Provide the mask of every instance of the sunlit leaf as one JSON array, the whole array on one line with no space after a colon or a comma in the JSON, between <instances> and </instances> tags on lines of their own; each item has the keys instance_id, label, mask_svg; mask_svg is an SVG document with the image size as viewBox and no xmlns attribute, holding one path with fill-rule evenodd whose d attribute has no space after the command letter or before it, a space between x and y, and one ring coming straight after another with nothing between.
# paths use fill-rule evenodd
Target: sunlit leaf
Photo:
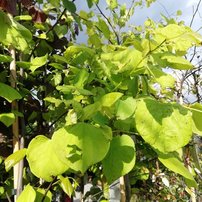
<instances>
[{"instance_id":1,"label":"sunlit leaf","mask_svg":"<svg viewBox=\"0 0 202 202\"><path fill-rule=\"evenodd\" d=\"M105 156L108 151L111 137L111 131L107 131L89 124L83 123L79 123L74 125L62 128L57 131L53 134L52 140L55 142L54 147L57 152L58 156L62 162L69 164L70 168L76 171L85 172L89 166L94 164L102 160Z\"/></svg>"},{"instance_id":2,"label":"sunlit leaf","mask_svg":"<svg viewBox=\"0 0 202 202\"><path fill-rule=\"evenodd\" d=\"M13 101L17 99L21 99L22 97L18 92L17 90L6 84L2 83L0 83L0 97L2 97L7 100L7 101L11 103Z\"/></svg>"},{"instance_id":3,"label":"sunlit leaf","mask_svg":"<svg viewBox=\"0 0 202 202\"><path fill-rule=\"evenodd\" d=\"M47 181L52 181L54 176L56 176L63 173L64 172L68 169L68 165L63 162L61 162L56 153L57 151L54 146L58 142L54 142L53 141L44 136L40 135L31 140L27 150L27 159L32 173L39 178L43 178Z\"/></svg>"},{"instance_id":4,"label":"sunlit leaf","mask_svg":"<svg viewBox=\"0 0 202 202\"><path fill-rule=\"evenodd\" d=\"M4 123L4 125L6 125L8 127L12 125L14 123L15 119L15 115L12 113L4 113L0 114L0 122Z\"/></svg>"},{"instance_id":5,"label":"sunlit leaf","mask_svg":"<svg viewBox=\"0 0 202 202\"><path fill-rule=\"evenodd\" d=\"M97 22L99 28L102 32L104 36L108 39L110 36L110 32L109 28L106 23L103 19L99 18L98 24Z\"/></svg>"},{"instance_id":6,"label":"sunlit leaf","mask_svg":"<svg viewBox=\"0 0 202 202\"><path fill-rule=\"evenodd\" d=\"M200 45L202 38L199 34L191 30L191 28L181 25L174 24L170 24L166 26L165 27L156 29L155 31L154 38L158 37L158 35L160 35L168 42L174 47L172 48L180 51L186 51L191 47L194 45Z\"/></svg>"},{"instance_id":7,"label":"sunlit leaf","mask_svg":"<svg viewBox=\"0 0 202 202\"><path fill-rule=\"evenodd\" d=\"M28 184L21 193L19 197L17 198L17 202L24 202L26 201L29 202L27 201L31 202L35 202L36 194L36 193L33 187L29 184Z\"/></svg>"},{"instance_id":8,"label":"sunlit leaf","mask_svg":"<svg viewBox=\"0 0 202 202\"><path fill-rule=\"evenodd\" d=\"M164 72L160 69L156 67L152 66L154 67L150 67L150 71L152 72L152 76L154 76L153 81L154 79L155 84L156 82L160 84L163 89L168 88L174 88L175 84L175 78L169 74Z\"/></svg>"},{"instance_id":9,"label":"sunlit leaf","mask_svg":"<svg viewBox=\"0 0 202 202\"><path fill-rule=\"evenodd\" d=\"M128 73L137 71L137 69L139 69L144 66L145 61L142 56L142 53L139 51L135 49L129 48L125 48L127 49L122 49L115 51L107 53L103 53L101 56L102 61L104 61L105 62L107 67L112 69L110 70L115 73L122 73L124 72Z\"/></svg>"},{"instance_id":10,"label":"sunlit leaf","mask_svg":"<svg viewBox=\"0 0 202 202\"><path fill-rule=\"evenodd\" d=\"M197 187L197 184L193 177L186 167L184 166L183 162L179 159L178 155L174 152L173 153L163 154L159 154L159 159L164 165L165 166L169 169L181 175L187 179L188 184L186 184L190 187Z\"/></svg>"},{"instance_id":11,"label":"sunlit leaf","mask_svg":"<svg viewBox=\"0 0 202 202\"><path fill-rule=\"evenodd\" d=\"M164 54L166 55L162 55L161 59L164 60L166 60L169 66L175 69L185 70L188 69L192 69L193 67L193 65L187 60L186 59L179 56L177 56L170 54Z\"/></svg>"},{"instance_id":12,"label":"sunlit leaf","mask_svg":"<svg viewBox=\"0 0 202 202\"><path fill-rule=\"evenodd\" d=\"M24 20L25 21L31 21L32 19L33 18L29 15L22 15L14 17L15 20L18 21Z\"/></svg>"},{"instance_id":13,"label":"sunlit leaf","mask_svg":"<svg viewBox=\"0 0 202 202\"><path fill-rule=\"evenodd\" d=\"M120 100L117 102L116 109L116 115L118 119L123 120L128 118L133 115L134 111L135 113L136 104L136 100L132 97L128 97L128 98L124 100Z\"/></svg>"},{"instance_id":14,"label":"sunlit leaf","mask_svg":"<svg viewBox=\"0 0 202 202\"><path fill-rule=\"evenodd\" d=\"M33 72L40 67L46 64L48 56L47 54L41 57L36 57L31 61L30 70Z\"/></svg>"},{"instance_id":15,"label":"sunlit leaf","mask_svg":"<svg viewBox=\"0 0 202 202\"><path fill-rule=\"evenodd\" d=\"M110 107L114 104L115 104L116 101L120 99L123 95L122 93L117 92L113 92L111 93L105 94L99 101L103 107Z\"/></svg>"},{"instance_id":16,"label":"sunlit leaf","mask_svg":"<svg viewBox=\"0 0 202 202\"><path fill-rule=\"evenodd\" d=\"M22 25L16 21L15 21L11 15L8 15L2 11L0 11L0 25L1 29L0 36L0 42L1 42L6 45L12 45L16 48L25 52L28 52L29 50L29 43L30 43L32 39L32 35L30 31Z\"/></svg>"},{"instance_id":17,"label":"sunlit leaf","mask_svg":"<svg viewBox=\"0 0 202 202\"><path fill-rule=\"evenodd\" d=\"M135 113L135 121L137 130L144 140L157 150L158 150L164 153L174 151L184 146L188 143L191 138L192 134L192 121L191 114L189 111L177 104L167 103L163 103L153 100L149 98L145 98L138 101L137 106Z\"/></svg>"},{"instance_id":18,"label":"sunlit leaf","mask_svg":"<svg viewBox=\"0 0 202 202\"><path fill-rule=\"evenodd\" d=\"M61 174L60 176L58 176L59 181L60 179L60 185L64 192L70 197L72 196L74 189L68 177L63 177Z\"/></svg>"},{"instance_id":19,"label":"sunlit leaf","mask_svg":"<svg viewBox=\"0 0 202 202\"><path fill-rule=\"evenodd\" d=\"M117 0L106 0L106 1L108 5L112 10L116 8L117 8L118 4Z\"/></svg>"},{"instance_id":20,"label":"sunlit leaf","mask_svg":"<svg viewBox=\"0 0 202 202\"><path fill-rule=\"evenodd\" d=\"M193 125L193 132L197 134L202 136L202 105L198 103L196 103L190 106L191 109L190 109L192 113Z\"/></svg>"},{"instance_id":21,"label":"sunlit leaf","mask_svg":"<svg viewBox=\"0 0 202 202\"><path fill-rule=\"evenodd\" d=\"M5 160L5 168L7 172L15 165L21 160L25 157L27 149L26 151L26 149L23 149L19 150L8 156Z\"/></svg>"}]
</instances>

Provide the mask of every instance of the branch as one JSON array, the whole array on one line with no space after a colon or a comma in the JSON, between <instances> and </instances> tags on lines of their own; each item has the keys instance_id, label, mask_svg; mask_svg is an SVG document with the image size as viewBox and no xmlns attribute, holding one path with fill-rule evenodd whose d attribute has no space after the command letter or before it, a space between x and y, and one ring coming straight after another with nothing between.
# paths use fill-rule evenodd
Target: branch
<instances>
[{"instance_id":1,"label":"branch","mask_svg":"<svg viewBox=\"0 0 202 202\"><path fill-rule=\"evenodd\" d=\"M88 22L88 20L82 17L76 13L73 13L74 16L76 16L85 21ZM102 33L103 33L101 29L100 31L100 28L97 26L93 24L91 25L93 26L99 31ZM113 43L109 38L108 41L111 43L109 44L113 44Z\"/></svg>"},{"instance_id":2,"label":"branch","mask_svg":"<svg viewBox=\"0 0 202 202\"><path fill-rule=\"evenodd\" d=\"M67 114L69 110L66 111L59 116L55 121L53 121L49 127L50 128L52 128L54 124L58 122L63 116Z\"/></svg>"},{"instance_id":3,"label":"branch","mask_svg":"<svg viewBox=\"0 0 202 202\"><path fill-rule=\"evenodd\" d=\"M118 46L119 44L120 46L120 42L119 37L116 31L110 21L107 17L102 11L98 5L97 3L96 6L102 16L105 18L112 29L117 39Z\"/></svg>"},{"instance_id":4,"label":"branch","mask_svg":"<svg viewBox=\"0 0 202 202\"><path fill-rule=\"evenodd\" d=\"M62 13L60 15L57 20L53 25L54 26L50 27L50 29L45 33L46 35L52 31L58 23L59 21L65 13L66 11L66 9L64 9ZM36 49L40 44L42 39L37 39L37 40L34 47L31 52L29 57L28 60L31 58L34 53L34 52Z\"/></svg>"}]
</instances>

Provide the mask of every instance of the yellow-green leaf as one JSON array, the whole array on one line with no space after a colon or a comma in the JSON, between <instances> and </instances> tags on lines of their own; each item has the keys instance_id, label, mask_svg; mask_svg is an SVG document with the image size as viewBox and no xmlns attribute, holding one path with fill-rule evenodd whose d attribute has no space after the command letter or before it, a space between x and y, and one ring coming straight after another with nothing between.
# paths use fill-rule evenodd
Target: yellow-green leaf
<instances>
[{"instance_id":1,"label":"yellow-green leaf","mask_svg":"<svg viewBox=\"0 0 202 202\"><path fill-rule=\"evenodd\" d=\"M17 202L35 202L36 194L36 193L33 187L29 184L28 184L21 193L19 197L17 198Z\"/></svg>"},{"instance_id":2,"label":"yellow-green leaf","mask_svg":"<svg viewBox=\"0 0 202 202\"><path fill-rule=\"evenodd\" d=\"M15 165L21 160L25 157L27 149L23 148L25 149L20 149L22 150L17 151L14 153L8 156L5 160L5 168L7 172Z\"/></svg>"}]
</instances>

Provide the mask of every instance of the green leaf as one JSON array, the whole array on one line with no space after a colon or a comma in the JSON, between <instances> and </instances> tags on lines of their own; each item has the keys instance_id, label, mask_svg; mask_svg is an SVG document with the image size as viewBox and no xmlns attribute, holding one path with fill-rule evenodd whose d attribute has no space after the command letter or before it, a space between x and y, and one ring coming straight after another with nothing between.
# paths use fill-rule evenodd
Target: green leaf
<instances>
[{"instance_id":1,"label":"green leaf","mask_svg":"<svg viewBox=\"0 0 202 202\"><path fill-rule=\"evenodd\" d=\"M116 105L116 113L117 119L124 120L128 118L134 114L136 106L136 101L133 97L129 97L124 100L119 100Z\"/></svg>"},{"instance_id":2,"label":"green leaf","mask_svg":"<svg viewBox=\"0 0 202 202\"><path fill-rule=\"evenodd\" d=\"M4 126L5 125L8 127L12 125L14 123L15 119L15 115L12 113L3 113L1 114L0 115L0 120L3 124L4 122Z\"/></svg>"},{"instance_id":3,"label":"green leaf","mask_svg":"<svg viewBox=\"0 0 202 202\"><path fill-rule=\"evenodd\" d=\"M21 160L25 157L27 149L22 149L20 150L19 150L12 154L8 156L5 160L5 168L7 172L15 165Z\"/></svg>"},{"instance_id":4,"label":"green leaf","mask_svg":"<svg viewBox=\"0 0 202 202\"><path fill-rule=\"evenodd\" d=\"M73 13L77 12L76 11L76 7L74 3L68 0L63 0L63 6L69 11Z\"/></svg>"},{"instance_id":5,"label":"green leaf","mask_svg":"<svg viewBox=\"0 0 202 202\"><path fill-rule=\"evenodd\" d=\"M114 137L111 142L109 151L103 161L102 160L104 174L106 177L109 184L111 183L120 177L130 172L133 168L135 164L136 156L134 143L132 139L128 136L126 135L121 135L123 136Z\"/></svg>"},{"instance_id":6,"label":"green leaf","mask_svg":"<svg viewBox=\"0 0 202 202\"><path fill-rule=\"evenodd\" d=\"M109 7L113 10L118 7L118 3L117 0L106 0L107 3Z\"/></svg>"},{"instance_id":7,"label":"green leaf","mask_svg":"<svg viewBox=\"0 0 202 202\"><path fill-rule=\"evenodd\" d=\"M191 104L190 109L192 113L193 125L193 132L197 134L202 136L202 123L201 125L202 121L202 105L198 103L196 103L192 105Z\"/></svg>"},{"instance_id":8,"label":"green leaf","mask_svg":"<svg viewBox=\"0 0 202 202\"><path fill-rule=\"evenodd\" d=\"M7 101L11 103L13 101L17 99L21 99L22 97L18 92L18 91L8 85L4 84L5 83L0 83L0 97L2 97L7 100Z\"/></svg>"},{"instance_id":9,"label":"green leaf","mask_svg":"<svg viewBox=\"0 0 202 202\"><path fill-rule=\"evenodd\" d=\"M46 64L48 58L48 54L45 55L41 57L36 57L31 61L30 70L33 72L38 68Z\"/></svg>"},{"instance_id":10,"label":"green leaf","mask_svg":"<svg viewBox=\"0 0 202 202\"><path fill-rule=\"evenodd\" d=\"M191 69L193 68L193 64L192 64L187 60L184 58L177 56L176 56L172 54L164 54L161 58L162 60L166 60L168 65L169 66L175 69L186 70Z\"/></svg>"},{"instance_id":11,"label":"green leaf","mask_svg":"<svg viewBox=\"0 0 202 202\"><path fill-rule=\"evenodd\" d=\"M83 121L91 118L97 113L97 112L101 110L101 104L99 102L95 102L95 103L88 105L85 107L84 106L82 119Z\"/></svg>"},{"instance_id":12,"label":"green leaf","mask_svg":"<svg viewBox=\"0 0 202 202\"><path fill-rule=\"evenodd\" d=\"M200 45L201 41L202 41L202 37L201 35L197 33L192 31L191 28L181 25L173 24L169 24L168 26L161 28L157 28L155 31L154 35L154 39L158 38L159 36L164 38L167 42L167 43L171 43L170 44L174 50L182 51L186 51L191 47L195 45Z\"/></svg>"},{"instance_id":13,"label":"green leaf","mask_svg":"<svg viewBox=\"0 0 202 202\"><path fill-rule=\"evenodd\" d=\"M106 23L103 19L99 18L99 20L97 24L98 28L102 31L103 34L108 40L110 36L110 32L109 28Z\"/></svg>"},{"instance_id":14,"label":"green leaf","mask_svg":"<svg viewBox=\"0 0 202 202\"><path fill-rule=\"evenodd\" d=\"M179 158L176 152L172 152L174 153L163 154L159 154L159 159L164 165L165 166L169 169L181 175L186 179L188 183L187 185L190 187L196 187L197 189L197 184L193 177L186 167L185 167L183 163Z\"/></svg>"},{"instance_id":15,"label":"green leaf","mask_svg":"<svg viewBox=\"0 0 202 202\"><path fill-rule=\"evenodd\" d=\"M109 108L115 104L123 95L122 93L117 92L114 92L106 94L99 99L94 103L86 106L83 110L83 115L82 120L84 120L92 118L92 116L94 116L98 111L102 111L102 109L107 107L108 108Z\"/></svg>"},{"instance_id":16,"label":"green leaf","mask_svg":"<svg viewBox=\"0 0 202 202\"><path fill-rule=\"evenodd\" d=\"M125 72L128 74L130 71L131 73L136 71L144 66L145 61L142 56L142 53L139 51L133 48L134 49L130 48L123 49L115 51L108 53L103 53L101 56L102 61L105 62L106 66L110 68L113 73L121 73Z\"/></svg>"},{"instance_id":17,"label":"green leaf","mask_svg":"<svg viewBox=\"0 0 202 202\"><path fill-rule=\"evenodd\" d=\"M16 64L18 67L26 69L29 69L31 64L30 62L22 61L17 61Z\"/></svg>"},{"instance_id":18,"label":"green leaf","mask_svg":"<svg viewBox=\"0 0 202 202\"><path fill-rule=\"evenodd\" d=\"M30 43L32 39L32 35L30 31L22 25L14 20L12 16L11 15L7 15L5 12L1 11L0 12L0 25L1 29L0 38L0 42L1 42L5 45L12 45L16 48L22 51L27 52L29 51L29 43Z\"/></svg>"},{"instance_id":19,"label":"green leaf","mask_svg":"<svg viewBox=\"0 0 202 202\"><path fill-rule=\"evenodd\" d=\"M37 188L36 191L36 198L34 202L43 202L41 201L46 202L51 202L52 200L52 194L49 190L48 193L45 189L39 188ZM45 195L45 199L44 197Z\"/></svg>"},{"instance_id":20,"label":"green leaf","mask_svg":"<svg viewBox=\"0 0 202 202\"><path fill-rule=\"evenodd\" d=\"M144 140L157 150L163 153L174 151L186 145L189 141L192 135L192 122L191 113L187 110L181 106L177 104L167 103L161 103L157 101L153 100L149 98L141 99L137 102L137 107L135 113L135 121L137 130Z\"/></svg>"},{"instance_id":21,"label":"green leaf","mask_svg":"<svg viewBox=\"0 0 202 202\"><path fill-rule=\"evenodd\" d=\"M110 107L116 103L114 102L116 102L124 95L121 93L117 92L114 92L106 94L104 96L103 95L99 101L103 108L104 107Z\"/></svg>"},{"instance_id":22,"label":"green leaf","mask_svg":"<svg viewBox=\"0 0 202 202\"><path fill-rule=\"evenodd\" d=\"M11 62L13 60L11 56L4 55L0 54L0 62Z\"/></svg>"},{"instance_id":23,"label":"green leaf","mask_svg":"<svg viewBox=\"0 0 202 202\"><path fill-rule=\"evenodd\" d=\"M164 72L160 69L154 66L153 67L149 67L151 72L152 72L152 76L154 76L154 78L153 78L155 83L157 82L161 85L162 89L170 88L174 88L175 84L175 78L169 74L168 74Z\"/></svg>"},{"instance_id":24,"label":"green leaf","mask_svg":"<svg viewBox=\"0 0 202 202\"><path fill-rule=\"evenodd\" d=\"M93 57L94 57L95 53L96 52L92 49L83 45L79 46L73 45L75 46L71 46L67 48L64 54L66 62L72 65L78 66L76 65L81 64L82 64L86 61L91 62Z\"/></svg>"},{"instance_id":25,"label":"green leaf","mask_svg":"<svg viewBox=\"0 0 202 202\"><path fill-rule=\"evenodd\" d=\"M88 7L91 8L93 5L93 1L91 0L87 0Z\"/></svg>"},{"instance_id":26,"label":"green leaf","mask_svg":"<svg viewBox=\"0 0 202 202\"><path fill-rule=\"evenodd\" d=\"M74 81L74 85L78 88L83 88L89 77L89 74L87 70L85 69L81 69L76 76Z\"/></svg>"},{"instance_id":27,"label":"green leaf","mask_svg":"<svg viewBox=\"0 0 202 202\"><path fill-rule=\"evenodd\" d=\"M63 177L61 174L60 176L58 176L59 181L60 179L60 185L64 192L70 197L72 196L74 189L68 177Z\"/></svg>"},{"instance_id":28,"label":"green leaf","mask_svg":"<svg viewBox=\"0 0 202 202\"><path fill-rule=\"evenodd\" d=\"M52 181L54 176L56 176L63 173L64 172L68 169L68 165L63 162L60 161L56 152L60 152L57 150L55 150L55 146L54 145L58 143L56 141L56 143L44 136L40 135L36 137L35 137L30 143L27 150L27 159L32 173L39 178L42 178L47 181Z\"/></svg>"},{"instance_id":29,"label":"green leaf","mask_svg":"<svg viewBox=\"0 0 202 202\"><path fill-rule=\"evenodd\" d=\"M27 21L31 21L32 19L33 18L29 15L19 15L21 16L16 16L13 18L17 21L23 21L21 20Z\"/></svg>"},{"instance_id":30,"label":"green leaf","mask_svg":"<svg viewBox=\"0 0 202 202\"><path fill-rule=\"evenodd\" d=\"M20 195L17 199L17 202L29 202L27 201L31 202L35 202L36 194L36 193L33 187L29 184L24 188L24 189Z\"/></svg>"},{"instance_id":31,"label":"green leaf","mask_svg":"<svg viewBox=\"0 0 202 202\"><path fill-rule=\"evenodd\" d=\"M86 123L78 123L78 124L70 126L65 127L60 129L54 133L52 139L55 143L54 146L54 150L57 151L58 157L63 162L68 164L70 168L78 172L79 171L83 173L87 170L88 167L102 160L105 156L108 151L111 137L111 130L105 130Z\"/></svg>"}]
</instances>

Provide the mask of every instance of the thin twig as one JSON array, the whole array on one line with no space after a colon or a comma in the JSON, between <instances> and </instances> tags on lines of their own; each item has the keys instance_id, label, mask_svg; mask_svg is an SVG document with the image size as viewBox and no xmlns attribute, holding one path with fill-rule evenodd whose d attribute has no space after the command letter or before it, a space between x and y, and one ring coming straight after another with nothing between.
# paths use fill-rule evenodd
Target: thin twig
<instances>
[{"instance_id":1,"label":"thin twig","mask_svg":"<svg viewBox=\"0 0 202 202\"><path fill-rule=\"evenodd\" d=\"M53 184L53 183L57 177L58 176L54 177L54 178L50 184L49 185L45 192L41 201L42 202L44 202L46 197L48 193L48 192Z\"/></svg>"},{"instance_id":2,"label":"thin twig","mask_svg":"<svg viewBox=\"0 0 202 202\"><path fill-rule=\"evenodd\" d=\"M12 202L12 201L7 192L6 191L6 196L8 200L8 202Z\"/></svg>"},{"instance_id":3,"label":"thin twig","mask_svg":"<svg viewBox=\"0 0 202 202\"><path fill-rule=\"evenodd\" d=\"M199 7L201 3L202 0L199 0L197 4L196 10L195 11L193 15L190 23L190 26L191 28L194 21L196 15L199 9Z\"/></svg>"},{"instance_id":4,"label":"thin twig","mask_svg":"<svg viewBox=\"0 0 202 202\"><path fill-rule=\"evenodd\" d=\"M58 122L63 116L67 114L69 110L66 111L59 116L55 121L53 121L49 127L50 128L52 128L54 124Z\"/></svg>"}]
</instances>

